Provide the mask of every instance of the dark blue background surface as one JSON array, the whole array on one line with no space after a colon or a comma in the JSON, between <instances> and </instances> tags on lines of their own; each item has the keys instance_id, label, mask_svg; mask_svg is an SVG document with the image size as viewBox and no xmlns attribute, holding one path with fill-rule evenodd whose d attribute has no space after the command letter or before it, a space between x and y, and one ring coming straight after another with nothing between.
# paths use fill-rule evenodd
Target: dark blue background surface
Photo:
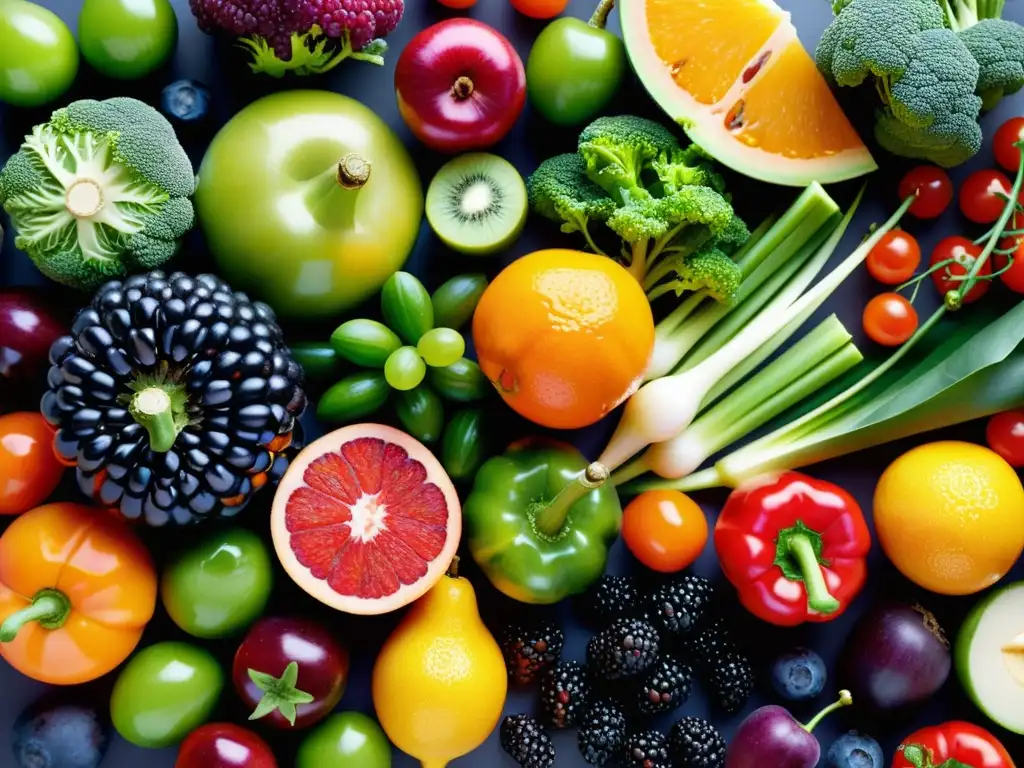
<instances>
[{"instance_id":1,"label":"dark blue background surface","mask_svg":"<svg viewBox=\"0 0 1024 768\"><path fill-rule=\"evenodd\" d=\"M390 123L411 148L426 184L443 159L417 146L398 115L391 85L397 53L418 30L450 14L433 0L407 0L406 18L389 40L391 48L385 68L350 61L325 78L275 80L250 74L242 63L242 53L199 32L184 0L173 0L180 20L180 41L173 65L143 81L120 83L101 78L84 66L72 91L64 100L131 95L157 105L161 87L180 76L198 79L212 88L215 105L210 126L181 136L197 167L214 129L255 98L281 88L325 88L348 94L369 104ZM745 715L759 705L776 701L764 679L774 653L800 643L819 651L832 668L853 621L882 594L920 601L933 610L952 636L976 597L943 598L922 592L900 576L876 548L872 554L870 584L846 615L831 623L784 631L754 622L739 606L729 585L721 582L719 592L746 638L760 678L758 691L743 712L729 718L710 714L700 687L682 709L657 722L665 730L682 714L710 716L728 737ZM368 683L375 652L398 618L356 619L333 613L304 595L280 571L271 611L310 614L332 627L353 650L352 680L340 708L373 712ZM889 757L902 737L918 727L960 717L993 728L1019 762L1024 762L1024 738L999 730L971 705L953 678L935 699L905 722L869 722L852 709L839 713L817 730L824 748L845 728L858 726L879 737ZM495 151L513 161L525 175L543 158L575 147L574 132L553 130L527 109L523 118ZM842 459L813 469L812 473L848 488L869 513L874 485L888 462L922 438ZM409 265L432 289L453 273L486 269L493 277L501 263L458 257L440 246L425 223ZM848 254L872 222L884 220L895 204L895 180L907 164L877 155L888 171L872 178L869 195L837 256ZM0 664L0 767L12 765L9 729L19 711L46 689ZM510 38L525 58L543 24L518 15L505 0L481 0L470 14L497 27ZM860 339L860 315L866 298L879 290L861 270L844 284L823 312L835 312ZM831 16L828 0L778 0L792 15L806 45L812 49ZM171 768L175 750L145 751L117 739L103 764L105 768ZM45 121L51 109L13 110L0 108L0 162L6 159L32 124ZM753 224L788 192L730 178L740 212ZM0 264L0 285L44 283L25 255L15 252L9 230ZM541 247L580 244L545 223L531 222L524 236L503 259L508 260ZM927 251L944 235L973 231L954 209L936 224L907 223ZM495 593L471 567L483 611L493 628L511 613L524 609ZM590 634L575 621L567 604L545 611L559 618L567 633L566 657L582 659ZM481 749L451 763L458 768L514 765L501 750L495 733ZM637 81L630 80L616 109L658 116ZM186 251L174 265L194 271L211 269L200 234L192 233ZM982 120L987 141L1004 118L1024 112L1024 96L1017 95ZM556 734L557 766L584 766L572 732ZM300 734L281 735L256 726L272 742L282 767L291 765ZM142 643L166 639L187 639L160 609ZM269 492L248 507L244 523L266 535ZM244 723L245 716L229 683L215 718ZM597 455L610 427L603 424L573 437L590 455ZM75 28L79 0L42 0ZM510 693L506 713L533 711L533 691ZM719 582L721 576L710 545L693 570ZM161 559L186 535L149 537L156 558ZM636 565L621 544L616 544L610 568L615 572L629 572ZM818 701L795 708L794 714L803 721L835 696L831 683ZM993 164L988 144L970 165L953 171L954 181L962 180L970 170ZM936 436L983 441L983 425L977 424ZM725 494L709 493L698 496L712 524ZM235 642L205 643L229 668ZM325 336L329 329L286 328L290 340ZM587 18L593 0L573 0L568 12ZM1024 23L1024 3L1010 0L1006 15ZM90 693L103 703L112 679L89 686ZM844 205L852 197L852 184L829 190ZM71 307L85 303L84 295L55 290ZM529 431L528 425L508 419L509 433ZM395 766L415 766L413 759L395 752ZM1024 562L1018 564L1006 581L1024 578Z\"/></svg>"}]
</instances>

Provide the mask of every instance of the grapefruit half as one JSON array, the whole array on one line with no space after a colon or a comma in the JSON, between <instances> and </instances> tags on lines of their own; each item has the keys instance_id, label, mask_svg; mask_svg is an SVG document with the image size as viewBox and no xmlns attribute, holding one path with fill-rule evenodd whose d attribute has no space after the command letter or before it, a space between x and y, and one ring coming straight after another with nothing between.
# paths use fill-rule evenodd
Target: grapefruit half
<instances>
[{"instance_id":1,"label":"grapefruit half","mask_svg":"<svg viewBox=\"0 0 1024 768\"><path fill-rule=\"evenodd\" d=\"M418 599L439 581L449 567L459 545L461 533L461 510L457 493L440 463L424 445L405 433L381 424L356 424L339 429L313 442L298 455L282 478L274 499L271 521L273 541L282 567L299 586L323 603L346 613L369 615L388 613Z\"/></svg>"},{"instance_id":2,"label":"grapefruit half","mask_svg":"<svg viewBox=\"0 0 1024 768\"><path fill-rule=\"evenodd\" d=\"M778 184L804 186L812 182L832 183L860 176L878 169L873 159L800 42L789 15L771 0L621 0L621 21L626 48L634 68L657 103L684 128L690 139L729 167L754 178Z\"/></svg>"}]
</instances>

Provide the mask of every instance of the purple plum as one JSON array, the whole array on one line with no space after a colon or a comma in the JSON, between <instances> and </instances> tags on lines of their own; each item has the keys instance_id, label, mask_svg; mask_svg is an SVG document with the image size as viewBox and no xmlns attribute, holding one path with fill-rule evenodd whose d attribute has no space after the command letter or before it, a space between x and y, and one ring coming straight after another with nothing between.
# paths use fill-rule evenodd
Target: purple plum
<instances>
[{"instance_id":1,"label":"purple plum","mask_svg":"<svg viewBox=\"0 0 1024 768\"><path fill-rule=\"evenodd\" d=\"M852 704L853 700L849 691L843 690L840 694L839 700L820 712L806 725L799 723L786 708L776 705L765 706L756 710L741 723L727 749L725 768L813 768L817 765L821 755L821 746L812 731L825 717L835 710Z\"/></svg>"}]
</instances>

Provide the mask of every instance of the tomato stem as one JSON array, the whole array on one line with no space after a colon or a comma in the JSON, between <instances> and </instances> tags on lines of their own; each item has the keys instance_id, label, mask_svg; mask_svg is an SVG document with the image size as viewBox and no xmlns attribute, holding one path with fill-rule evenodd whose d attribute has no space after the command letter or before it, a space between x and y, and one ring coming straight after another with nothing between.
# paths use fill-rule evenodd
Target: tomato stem
<instances>
[{"instance_id":1,"label":"tomato stem","mask_svg":"<svg viewBox=\"0 0 1024 768\"><path fill-rule=\"evenodd\" d=\"M55 589L46 588L36 594L29 605L9 616L0 626L0 642L8 643L13 641L24 626L35 621L42 627L49 630L59 629L66 622L71 610L70 600L62 593Z\"/></svg>"},{"instance_id":2,"label":"tomato stem","mask_svg":"<svg viewBox=\"0 0 1024 768\"><path fill-rule=\"evenodd\" d=\"M249 716L249 720L255 720L264 717L274 711L280 711L281 715L293 726L295 725L298 704L311 703L315 700L314 696L297 688L299 667L297 662L291 661L279 678L253 669L248 669L248 676L264 694L253 713Z\"/></svg>"},{"instance_id":3,"label":"tomato stem","mask_svg":"<svg viewBox=\"0 0 1024 768\"><path fill-rule=\"evenodd\" d=\"M571 507L593 490L600 487L609 478L609 471L602 463L594 462L562 489L550 502L537 504L534 514L535 528L541 535L554 538L561 533Z\"/></svg>"}]
</instances>

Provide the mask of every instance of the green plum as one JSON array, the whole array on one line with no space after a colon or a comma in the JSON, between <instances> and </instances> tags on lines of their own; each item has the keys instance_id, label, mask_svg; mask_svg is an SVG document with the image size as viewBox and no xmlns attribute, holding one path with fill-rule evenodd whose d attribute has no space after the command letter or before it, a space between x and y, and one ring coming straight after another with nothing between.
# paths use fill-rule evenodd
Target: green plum
<instances>
[{"instance_id":1,"label":"green plum","mask_svg":"<svg viewBox=\"0 0 1024 768\"><path fill-rule=\"evenodd\" d=\"M256 534L243 529L225 529L215 531L181 554L164 571L161 581L161 598L170 617L183 630L193 636L206 639L221 638L243 630L262 614L269 598L272 586L272 562L266 546Z\"/></svg>"},{"instance_id":2,"label":"green plum","mask_svg":"<svg viewBox=\"0 0 1024 768\"><path fill-rule=\"evenodd\" d=\"M0 66L0 102L17 107L35 107L51 102L65 93L75 79L79 64L78 49L72 34L64 22L50 10L24 0L0 0Z\"/></svg>"},{"instance_id":3,"label":"green plum","mask_svg":"<svg viewBox=\"0 0 1024 768\"><path fill-rule=\"evenodd\" d=\"M405 263L419 232L424 205L422 185L409 153L389 126L368 107L344 95L320 90L290 90L263 97L238 112L215 136L199 168L195 208L219 274L236 288L268 303L280 315L291 318L333 318L376 294L388 278Z\"/></svg>"},{"instance_id":4,"label":"green plum","mask_svg":"<svg viewBox=\"0 0 1024 768\"><path fill-rule=\"evenodd\" d=\"M133 656L123 668L114 686L110 700L112 722L119 734L130 743L147 748L162 748L176 745L190 732L208 720L220 696L224 683L224 674L214 657L206 651L190 644L177 642L162 642L148 647Z\"/></svg>"},{"instance_id":5,"label":"green plum","mask_svg":"<svg viewBox=\"0 0 1024 768\"><path fill-rule=\"evenodd\" d=\"M79 14L78 33L83 57L95 69L108 77L120 79L136 79L148 75L168 60L176 47L178 31L176 15L168 0L84 0Z\"/></svg>"},{"instance_id":6,"label":"green plum","mask_svg":"<svg viewBox=\"0 0 1024 768\"><path fill-rule=\"evenodd\" d=\"M300 745L296 758L295 768L385 768L391 767L391 746L382 729L375 720L359 712L348 711L334 714L313 730Z\"/></svg>"},{"instance_id":7,"label":"green plum","mask_svg":"<svg viewBox=\"0 0 1024 768\"><path fill-rule=\"evenodd\" d=\"M615 0L602 0L588 23L572 17L562 17L548 25L538 36L530 52L526 66L528 95L533 107L552 123L565 126L577 126L590 121L610 102L620 88L626 69L626 53L621 39L604 28Z\"/></svg>"}]
</instances>

